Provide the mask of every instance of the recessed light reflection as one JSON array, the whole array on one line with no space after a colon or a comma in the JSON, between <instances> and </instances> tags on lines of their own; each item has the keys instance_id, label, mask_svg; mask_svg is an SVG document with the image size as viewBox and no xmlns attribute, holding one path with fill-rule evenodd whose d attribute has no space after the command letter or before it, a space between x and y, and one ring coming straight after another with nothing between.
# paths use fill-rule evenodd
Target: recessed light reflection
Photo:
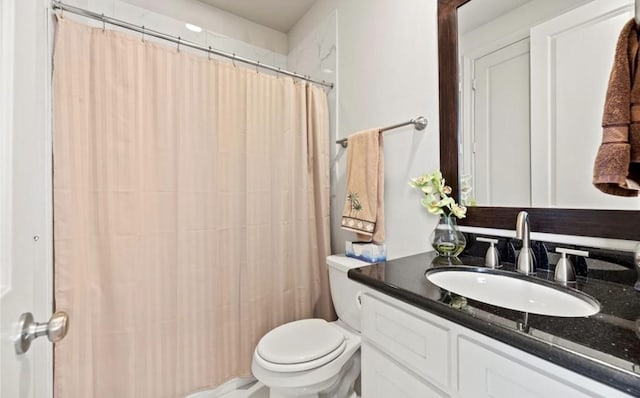
<instances>
[{"instance_id":1,"label":"recessed light reflection","mask_svg":"<svg viewBox=\"0 0 640 398\"><path fill-rule=\"evenodd\" d=\"M185 25L187 29L188 29L191 31L196 32L198 33L202 31L202 28L196 25L190 24L191 23L186 23Z\"/></svg>"}]
</instances>

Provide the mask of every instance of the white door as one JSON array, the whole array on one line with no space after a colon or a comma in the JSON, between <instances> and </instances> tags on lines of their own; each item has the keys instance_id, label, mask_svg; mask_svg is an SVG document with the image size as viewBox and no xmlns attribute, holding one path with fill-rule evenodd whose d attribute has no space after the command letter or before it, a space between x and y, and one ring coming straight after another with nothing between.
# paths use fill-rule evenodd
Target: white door
<instances>
[{"instance_id":1,"label":"white door","mask_svg":"<svg viewBox=\"0 0 640 398\"><path fill-rule=\"evenodd\" d=\"M473 60L473 146L472 153L474 196L479 205L504 206L528 206L531 202L530 169L530 124L529 103L530 93L529 70L529 39L521 39Z\"/></svg>"},{"instance_id":2,"label":"white door","mask_svg":"<svg viewBox=\"0 0 640 398\"><path fill-rule=\"evenodd\" d=\"M640 206L637 198L616 197L599 192L591 183L595 157L602 138L601 123L606 90L618 36L622 27L633 15L633 0L595 0L532 28L531 33L531 59L532 179L533 207L588 208L638 210Z\"/></svg>"},{"instance_id":3,"label":"white door","mask_svg":"<svg viewBox=\"0 0 640 398\"><path fill-rule=\"evenodd\" d=\"M14 347L19 316L30 311L38 322L47 322L52 313L52 240L50 103L49 98L50 64L48 36L49 17L45 0L0 0L0 398L50 398L52 394L52 345L45 336L32 342L29 352L18 356Z\"/></svg>"}]
</instances>

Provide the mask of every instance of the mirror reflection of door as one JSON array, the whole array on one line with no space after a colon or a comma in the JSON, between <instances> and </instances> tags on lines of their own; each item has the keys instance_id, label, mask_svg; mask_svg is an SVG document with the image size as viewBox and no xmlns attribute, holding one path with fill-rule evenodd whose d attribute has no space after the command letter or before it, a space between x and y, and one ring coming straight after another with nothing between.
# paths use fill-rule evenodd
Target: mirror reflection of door
<instances>
[{"instance_id":1,"label":"mirror reflection of door","mask_svg":"<svg viewBox=\"0 0 640 398\"><path fill-rule=\"evenodd\" d=\"M622 27L633 15L632 2L625 0L596 0L533 27L531 31L531 50L533 63L531 68L532 98L532 152L540 152L532 166L533 207L542 207L616 209L640 209L639 198L626 198L603 194L592 185L594 159L602 138L601 122L606 91L617 39Z\"/></svg>"},{"instance_id":2,"label":"mirror reflection of door","mask_svg":"<svg viewBox=\"0 0 640 398\"><path fill-rule=\"evenodd\" d=\"M531 206L531 181L529 100L530 96L529 73L529 39L524 39L508 45L474 60L472 69L473 123L472 135L473 139L472 164L475 199L478 203L490 203L495 206Z\"/></svg>"},{"instance_id":3,"label":"mirror reflection of door","mask_svg":"<svg viewBox=\"0 0 640 398\"><path fill-rule=\"evenodd\" d=\"M462 129L461 133L460 175L473 183L471 195L480 206L546 207L608 209L640 209L639 198L619 198L599 192L591 183L594 158L602 137L601 122L604 98L617 38L621 28L633 15L633 0L569 0L558 2L535 0L516 2L509 0L474 0L459 9L460 58L463 84L461 89ZM478 9L494 12L480 18Z\"/></svg>"}]
</instances>

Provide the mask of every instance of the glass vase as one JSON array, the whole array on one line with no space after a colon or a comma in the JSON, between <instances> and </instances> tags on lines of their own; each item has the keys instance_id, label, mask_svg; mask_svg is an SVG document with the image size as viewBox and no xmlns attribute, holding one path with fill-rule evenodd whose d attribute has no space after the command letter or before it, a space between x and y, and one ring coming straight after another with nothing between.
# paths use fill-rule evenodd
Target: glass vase
<instances>
[{"instance_id":1,"label":"glass vase","mask_svg":"<svg viewBox=\"0 0 640 398\"><path fill-rule=\"evenodd\" d=\"M431 234L430 239L431 244L438 254L445 257L453 257L457 256L462 252L466 245L466 240L464 236L458 229L456 218L455 216L441 215L438 223Z\"/></svg>"}]
</instances>

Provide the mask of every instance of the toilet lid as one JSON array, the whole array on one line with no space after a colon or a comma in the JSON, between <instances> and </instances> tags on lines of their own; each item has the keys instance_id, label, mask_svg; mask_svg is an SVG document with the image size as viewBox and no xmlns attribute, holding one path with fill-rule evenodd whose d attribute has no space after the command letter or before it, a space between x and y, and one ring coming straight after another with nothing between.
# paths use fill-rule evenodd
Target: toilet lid
<instances>
[{"instance_id":1,"label":"toilet lid","mask_svg":"<svg viewBox=\"0 0 640 398\"><path fill-rule=\"evenodd\" d=\"M306 319L279 326L268 333L259 341L257 348L257 354L264 360L273 364L290 365L313 362L327 356L331 358L315 366L319 366L331 360L342 352L339 352L335 355L328 355L342 347L343 352L345 344L345 336L323 319Z\"/></svg>"}]
</instances>

